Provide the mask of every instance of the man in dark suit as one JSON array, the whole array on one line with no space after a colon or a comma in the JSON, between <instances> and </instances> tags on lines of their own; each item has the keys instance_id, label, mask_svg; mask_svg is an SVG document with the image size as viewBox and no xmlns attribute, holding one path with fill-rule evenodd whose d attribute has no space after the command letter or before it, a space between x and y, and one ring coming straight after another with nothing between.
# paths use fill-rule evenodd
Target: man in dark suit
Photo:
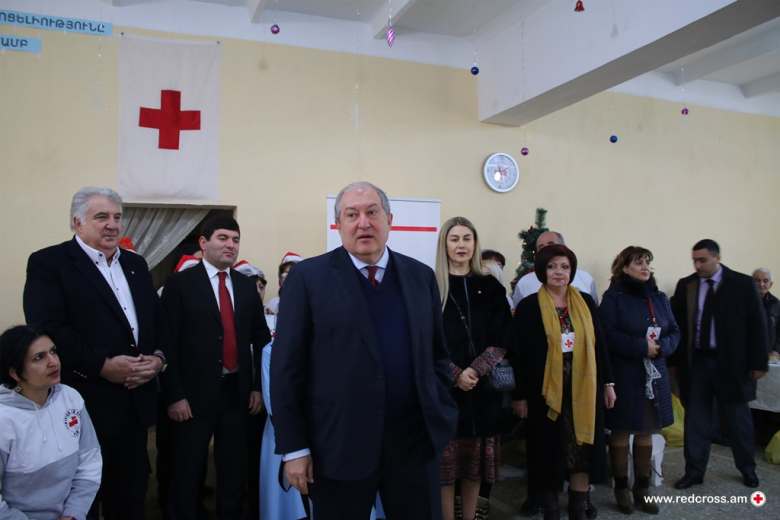
<instances>
[{"instance_id":1,"label":"man in dark suit","mask_svg":"<svg viewBox=\"0 0 780 520\"><path fill-rule=\"evenodd\" d=\"M252 344L260 348L271 340L255 283L231 267L239 255L240 230L237 222L229 217L215 217L204 223L199 240L204 259L196 266L172 275L166 283L162 298L166 329L165 348L170 365L163 375L163 386L169 416L172 421L173 467L170 510L176 520L197 519L197 499L208 454L210 438L214 435L217 517L223 520L241 519L241 502L246 480L247 443L246 430L249 415L256 415L262 407L258 367L253 367Z\"/></svg>"},{"instance_id":2,"label":"man in dark suit","mask_svg":"<svg viewBox=\"0 0 780 520\"><path fill-rule=\"evenodd\" d=\"M674 484L678 490L702 483L708 461L712 434L715 428L713 421L713 400L717 403L719 415L723 419L736 466L742 474L744 485L757 488L759 482L755 472L753 426L748 402L756 398L756 383L768 370L767 336L764 314L757 291L751 277L731 270L720 262L720 248L714 240L704 239L694 245L692 255L695 273L678 281L671 304L681 331L681 346L670 359L670 365L675 366L679 378L681 398L685 407L684 450L686 465L684 476Z\"/></svg>"},{"instance_id":3,"label":"man in dark suit","mask_svg":"<svg viewBox=\"0 0 780 520\"><path fill-rule=\"evenodd\" d=\"M89 518L97 518L99 501L105 519L142 519L149 469L147 453L147 430L155 421L156 384L152 381L165 364L164 354L158 350L158 301L146 263L138 254L118 248L121 224L121 198L112 190L105 188L83 188L73 196L71 208L71 227L76 234L72 240L33 253L29 258L24 296L24 309L27 322L47 331L58 347L63 366L61 380L77 389L84 398L95 426L103 457L103 469L101 487Z\"/></svg>"},{"instance_id":4,"label":"man in dark suit","mask_svg":"<svg viewBox=\"0 0 780 520\"><path fill-rule=\"evenodd\" d=\"M392 220L388 198L382 190L365 181L345 186L336 199L335 216L343 246L328 253L299 263L285 283L271 365L271 385L277 452L283 455L285 476L293 486L313 499L315 519L367 519L378 490L388 520L440 519L441 505L437 459L454 433L457 410L451 398L448 354L443 340L440 299L433 271L415 260L387 249L386 244Z\"/></svg>"}]
</instances>

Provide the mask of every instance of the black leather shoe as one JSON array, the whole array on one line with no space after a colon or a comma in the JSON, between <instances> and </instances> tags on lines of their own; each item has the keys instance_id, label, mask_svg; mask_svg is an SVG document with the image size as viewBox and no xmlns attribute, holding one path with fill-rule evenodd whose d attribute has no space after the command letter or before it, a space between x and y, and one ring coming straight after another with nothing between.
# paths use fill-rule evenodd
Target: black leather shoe
<instances>
[{"instance_id":1,"label":"black leather shoe","mask_svg":"<svg viewBox=\"0 0 780 520\"><path fill-rule=\"evenodd\" d=\"M759 485L759 480L755 473L748 475L743 475L743 484L746 486L750 488L757 488Z\"/></svg>"},{"instance_id":2,"label":"black leather shoe","mask_svg":"<svg viewBox=\"0 0 780 520\"><path fill-rule=\"evenodd\" d=\"M675 489L679 489L680 490L689 488L694 485L703 484L703 478L697 478L687 474L686 474L674 484Z\"/></svg>"}]
</instances>

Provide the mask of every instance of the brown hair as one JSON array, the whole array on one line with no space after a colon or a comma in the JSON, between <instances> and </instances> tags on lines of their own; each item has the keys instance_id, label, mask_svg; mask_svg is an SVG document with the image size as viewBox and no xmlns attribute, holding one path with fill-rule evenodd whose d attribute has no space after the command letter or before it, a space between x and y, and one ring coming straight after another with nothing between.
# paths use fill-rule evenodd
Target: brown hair
<instances>
[{"instance_id":1,"label":"brown hair","mask_svg":"<svg viewBox=\"0 0 780 520\"><path fill-rule=\"evenodd\" d=\"M553 258L561 256L565 257L570 261L571 269L569 284L571 284L576 274L577 266L577 257L569 248L562 244L552 244L541 249L536 253L534 265L536 276L542 284L547 284L547 265Z\"/></svg>"},{"instance_id":2,"label":"brown hair","mask_svg":"<svg viewBox=\"0 0 780 520\"><path fill-rule=\"evenodd\" d=\"M612 280L619 278L623 275L623 268L629 266L634 260L645 258L651 263L654 257L651 251L640 246L633 246L633 245L625 248L616 256L612 264L611 269Z\"/></svg>"}]
</instances>

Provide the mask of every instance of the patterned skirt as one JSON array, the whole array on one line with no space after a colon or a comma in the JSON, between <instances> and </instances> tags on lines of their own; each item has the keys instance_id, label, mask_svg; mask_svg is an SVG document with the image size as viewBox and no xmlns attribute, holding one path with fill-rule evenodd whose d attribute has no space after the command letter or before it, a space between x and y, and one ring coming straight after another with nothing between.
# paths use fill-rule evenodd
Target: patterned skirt
<instances>
[{"instance_id":1,"label":"patterned skirt","mask_svg":"<svg viewBox=\"0 0 780 520\"><path fill-rule=\"evenodd\" d=\"M500 446L500 436L490 436L492 437L462 438L452 440L446 447L443 453L440 468L440 482L442 486L453 485L456 480L464 479L474 481L483 481L494 484L498 477Z\"/></svg>"}]
</instances>

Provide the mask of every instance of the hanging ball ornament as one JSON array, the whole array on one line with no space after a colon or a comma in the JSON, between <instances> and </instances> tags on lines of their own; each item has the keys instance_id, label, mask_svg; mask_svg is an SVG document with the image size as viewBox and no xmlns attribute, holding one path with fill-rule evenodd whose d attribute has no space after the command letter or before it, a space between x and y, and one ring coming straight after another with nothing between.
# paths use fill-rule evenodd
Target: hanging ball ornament
<instances>
[{"instance_id":1,"label":"hanging ball ornament","mask_svg":"<svg viewBox=\"0 0 780 520\"><path fill-rule=\"evenodd\" d=\"M582 0L578 0L575 5L575 7L574 11L577 12L582 12L585 10L584 5Z\"/></svg>"},{"instance_id":2,"label":"hanging ball ornament","mask_svg":"<svg viewBox=\"0 0 780 520\"><path fill-rule=\"evenodd\" d=\"M689 113L689 109L687 107L683 107L685 108L682 108L681 113L682 115L687 116Z\"/></svg>"},{"instance_id":3,"label":"hanging ball ornament","mask_svg":"<svg viewBox=\"0 0 780 520\"><path fill-rule=\"evenodd\" d=\"M280 28L278 24L273 24L270 29L272 34L274 34L275 35L280 33Z\"/></svg>"},{"instance_id":4,"label":"hanging ball ornament","mask_svg":"<svg viewBox=\"0 0 780 520\"><path fill-rule=\"evenodd\" d=\"M616 143L618 140L618 136L613 134L614 135L611 135L609 139L611 143Z\"/></svg>"},{"instance_id":5,"label":"hanging ball ornament","mask_svg":"<svg viewBox=\"0 0 780 520\"><path fill-rule=\"evenodd\" d=\"M479 74L480 70L478 66L475 63L470 69L470 73L475 76Z\"/></svg>"},{"instance_id":6,"label":"hanging ball ornament","mask_svg":"<svg viewBox=\"0 0 780 520\"><path fill-rule=\"evenodd\" d=\"M529 154L529 149L527 147L523 147L521 150L521 155L526 156Z\"/></svg>"}]
</instances>

